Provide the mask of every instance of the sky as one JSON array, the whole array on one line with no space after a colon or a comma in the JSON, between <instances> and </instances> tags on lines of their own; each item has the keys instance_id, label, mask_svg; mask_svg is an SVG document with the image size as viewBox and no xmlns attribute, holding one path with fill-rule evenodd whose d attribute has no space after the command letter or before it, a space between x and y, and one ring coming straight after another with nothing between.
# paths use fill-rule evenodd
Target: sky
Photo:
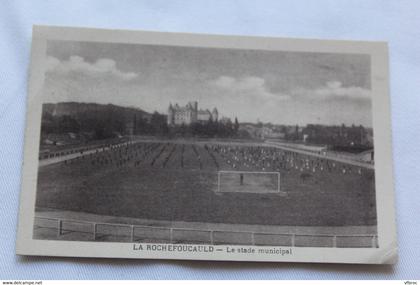
<instances>
[{"instance_id":1,"label":"sky","mask_svg":"<svg viewBox=\"0 0 420 285\"><path fill-rule=\"evenodd\" d=\"M370 55L354 54L294 52L171 46L161 46L115 43L76 42L68 41L49 41L47 45L46 62L46 75L43 92L44 102L52 103L63 102L91 102L136 107L149 112L157 111L166 114L169 103L183 105L190 101L198 101L199 108L208 109L218 108L219 116L233 118L237 117L240 122L258 122L294 125L318 124L335 125L339 124L372 126L371 104Z\"/></svg>"}]
</instances>

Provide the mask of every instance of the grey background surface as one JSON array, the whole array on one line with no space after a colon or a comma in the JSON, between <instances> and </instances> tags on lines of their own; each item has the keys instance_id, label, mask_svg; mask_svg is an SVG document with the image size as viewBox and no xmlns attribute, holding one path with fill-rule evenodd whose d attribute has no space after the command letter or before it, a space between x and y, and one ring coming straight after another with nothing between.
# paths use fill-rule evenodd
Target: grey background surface
<instances>
[{"instance_id":1,"label":"grey background surface","mask_svg":"<svg viewBox=\"0 0 420 285\"><path fill-rule=\"evenodd\" d=\"M420 158L418 144L420 125L418 118L420 102L419 92L420 46L420 3L416 1L216 1L81 1L2 1L0 12L0 103L0 185L3 200L0 204L0 278L48 279L53 278L133 279L152 278L230 278L251 279L255 278L282 279L362 279L366 278L395 279L419 278L420 236L419 212L420 194L417 188ZM391 90L397 217L399 235L400 259L395 266L379 266L308 264L290 264L165 261L50 258L44 257L22 258L14 254L15 240L26 105L27 72L31 39L31 26L37 24L183 32L292 37L340 39L379 40L388 41L390 50Z\"/></svg>"}]
</instances>

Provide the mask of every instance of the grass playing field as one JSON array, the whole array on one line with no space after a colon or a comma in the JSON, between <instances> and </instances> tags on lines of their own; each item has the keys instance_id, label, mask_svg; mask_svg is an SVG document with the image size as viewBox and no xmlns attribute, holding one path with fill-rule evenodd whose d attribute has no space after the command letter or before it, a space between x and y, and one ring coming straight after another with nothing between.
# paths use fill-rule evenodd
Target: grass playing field
<instances>
[{"instance_id":1,"label":"grass playing field","mask_svg":"<svg viewBox=\"0 0 420 285\"><path fill-rule=\"evenodd\" d=\"M247 224L313 226L376 225L375 187L374 174L372 170L321 160L266 147L252 148L241 146L223 147L213 143L164 143L140 142L134 144L87 155L71 160L45 166L39 168L36 207L85 212L104 215L175 221ZM281 176L281 190L288 195L280 195L266 191L241 191L227 192L218 192L218 173L220 171L279 171ZM251 183L253 187L266 187L245 173L244 183ZM232 176L230 182L240 188L240 178ZM268 188L273 189L274 182L269 182Z\"/></svg>"}]
</instances>

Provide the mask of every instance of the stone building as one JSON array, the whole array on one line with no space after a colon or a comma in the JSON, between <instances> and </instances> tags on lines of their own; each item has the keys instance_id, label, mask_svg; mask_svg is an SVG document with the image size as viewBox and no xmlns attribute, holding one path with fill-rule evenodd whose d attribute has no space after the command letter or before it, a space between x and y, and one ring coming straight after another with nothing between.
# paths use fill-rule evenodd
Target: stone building
<instances>
[{"instance_id":1,"label":"stone building","mask_svg":"<svg viewBox=\"0 0 420 285\"><path fill-rule=\"evenodd\" d=\"M215 107L211 112L207 109L203 110L204 109L198 109L198 102L194 101L195 102L188 102L188 104L184 106L180 106L177 104L174 105L170 104L168 108L168 125L189 125L193 123L204 123L210 121L218 121L218 111Z\"/></svg>"}]
</instances>

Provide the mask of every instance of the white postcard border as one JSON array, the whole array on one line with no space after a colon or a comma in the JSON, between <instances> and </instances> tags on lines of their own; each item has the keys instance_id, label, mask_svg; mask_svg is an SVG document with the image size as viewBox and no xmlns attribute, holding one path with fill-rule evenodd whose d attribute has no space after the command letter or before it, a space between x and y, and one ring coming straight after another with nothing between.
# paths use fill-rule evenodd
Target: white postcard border
<instances>
[{"instance_id":1,"label":"white postcard border","mask_svg":"<svg viewBox=\"0 0 420 285\"><path fill-rule=\"evenodd\" d=\"M124 258L223 260L255 261L315 262L338 263L395 263L397 258L397 244L394 202L394 192L389 94L388 65L388 51L387 44L382 42L369 42L298 39L187 34L78 28L35 26L33 30L32 48L28 95L23 167L18 229L16 247L16 253L20 255L35 255L89 257ZM44 80L45 54L47 40L110 42L222 48L313 52L367 54L371 56L372 103L375 157L376 196L379 248L327 248L293 247L291 254L278 255L233 253L226 253L226 247L253 248L258 252L258 248L267 248L290 249L287 247L236 246L214 245L214 249L221 248L223 252L214 251L210 253L196 252L134 250L140 246L145 247L151 244L131 243L37 240L32 238L35 208L42 99L41 91Z\"/></svg>"}]
</instances>

